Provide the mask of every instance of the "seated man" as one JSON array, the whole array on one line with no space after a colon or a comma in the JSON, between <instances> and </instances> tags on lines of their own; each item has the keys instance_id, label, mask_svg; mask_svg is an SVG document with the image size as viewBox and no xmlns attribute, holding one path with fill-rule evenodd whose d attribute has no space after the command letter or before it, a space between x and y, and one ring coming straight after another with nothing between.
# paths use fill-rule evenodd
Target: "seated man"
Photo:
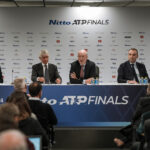
<instances>
[{"instance_id":1,"label":"seated man","mask_svg":"<svg viewBox=\"0 0 150 150\"><path fill-rule=\"evenodd\" d=\"M1 66L0 68L0 83L3 83L3 78L1 70Z\"/></svg>"},{"instance_id":2,"label":"seated man","mask_svg":"<svg viewBox=\"0 0 150 150\"><path fill-rule=\"evenodd\" d=\"M146 144L145 150L149 150L150 148L150 119L147 119L145 122L144 127L145 131L144 129L145 136L145 140Z\"/></svg>"},{"instance_id":3,"label":"seated man","mask_svg":"<svg viewBox=\"0 0 150 150\"><path fill-rule=\"evenodd\" d=\"M86 84L90 84L92 79L96 78L96 68L95 63L89 60L88 59L88 55L86 50L80 50L78 53L78 60L74 61L76 62L71 63L70 76L69 74L70 79L70 83L73 84L82 84L83 82L83 80Z\"/></svg>"},{"instance_id":4,"label":"seated man","mask_svg":"<svg viewBox=\"0 0 150 150\"><path fill-rule=\"evenodd\" d=\"M131 48L128 52L128 61L125 62L121 64L118 70L118 77L117 79L118 83L125 83L134 84L139 83L141 77L142 78L147 78L148 82L149 81L149 77L148 76L147 71L144 64L137 62L136 60L138 57L138 50L134 48Z\"/></svg>"},{"instance_id":5,"label":"seated man","mask_svg":"<svg viewBox=\"0 0 150 150\"><path fill-rule=\"evenodd\" d=\"M28 146L27 144L25 135L20 132L21 131L15 130L9 130L2 132L0 135L0 149L3 150L28 150Z\"/></svg>"},{"instance_id":6,"label":"seated man","mask_svg":"<svg viewBox=\"0 0 150 150\"><path fill-rule=\"evenodd\" d=\"M141 116L144 113L150 111L150 85L149 83L147 90L147 95L145 97L141 97L138 102L135 112L132 118L131 125L128 126L121 129L120 132L124 137L122 139L116 138L115 137L114 142L118 145L116 146L120 147L124 145L130 146L130 145L132 141L133 135L132 137L133 131L133 126L138 126L140 122Z\"/></svg>"},{"instance_id":7,"label":"seated man","mask_svg":"<svg viewBox=\"0 0 150 150\"><path fill-rule=\"evenodd\" d=\"M27 93L27 86L25 82L24 78L16 78L14 81L14 90L19 92L23 92L28 100L29 96ZM7 102L9 98L9 95L6 100Z\"/></svg>"},{"instance_id":8,"label":"seated man","mask_svg":"<svg viewBox=\"0 0 150 150\"><path fill-rule=\"evenodd\" d=\"M36 114L37 117L39 121L43 127L47 132L48 134L49 130L48 129L54 125L58 124L57 123L57 119L55 114L52 108L49 104L43 103L40 99L42 95L42 85L38 82L34 82L29 85L29 93L31 96L28 101L31 109L34 114Z\"/></svg>"},{"instance_id":9,"label":"seated man","mask_svg":"<svg viewBox=\"0 0 150 150\"><path fill-rule=\"evenodd\" d=\"M15 104L9 103L4 103L6 104L1 104L0 107L0 132L2 132L6 130L18 129L19 117L20 113L19 109ZM27 137L26 140L28 146L28 150L35 150L34 147L34 146L28 139ZM8 143L8 139L6 142Z\"/></svg>"},{"instance_id":10,"label":"seated man","mask_svg":"<svg viewBox=\"0 0 150 150\"><path fill-rule=\"evenodd\" d=\"M50 83L52 84L57 83L55 84L60 84L62 82L61 79L61 78L58 72L56 65L48 63L49 57L48 51L46 50L41 50L39 58L41 61L41 63L36 64L32 66L32 72L31 79L33 82L38 81L41 83L50 84Z\"/></svg>"},{"instance_id":11,"label":"seated man","mask_svg":"<svg viewBox=\"0 0 150 150\"><path fill-rule=\"evenodd\" d=\"M4 103L6 104L1 104L0 107L0 132L8 129L17 129L18 127L18 117L20 112L19 111L18 107L14 104Z\"/></svg>"}]
</instances>

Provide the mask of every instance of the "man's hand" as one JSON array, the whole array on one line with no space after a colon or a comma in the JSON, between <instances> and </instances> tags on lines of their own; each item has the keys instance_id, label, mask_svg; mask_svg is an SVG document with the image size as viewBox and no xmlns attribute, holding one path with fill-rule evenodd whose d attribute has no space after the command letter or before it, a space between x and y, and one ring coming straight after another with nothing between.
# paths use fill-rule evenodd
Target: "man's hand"
<instances>
[{"instance_id":1,"label":"man's hand","mask_svg":"<svg viewBox=\"0 0 150 150\"><path fill-rule=\"evenodd\" d=\"M70 77L74 79L77 79L76 74L75 72L74 72L70 74Z\"/></svg>"},{"instance_id":2,"label":"man's hand","mask_svg":"<svg viewBox=\"0 0 150 150\"><path fill-rule=\"evenodd\" d=\"M93 78L89 78L85 80L85 84L91 84L91 80L95 79Z\"/></svg>"},{"instance_id":3,"label":"man's hand","mask_svg":"<svg viewBox=\"0 0 150 150\"><path fill-rule=\"evenodd\" d=\"M61 79L59 78L57 78L55 82L58 84L61 84Z\"/></svg>"},{"instance_id":4,"label":"man's hand","mask_svg":"<svg viewBox=\"0 0 150 150\"><path fill-rule=\"evenodd\" d=\"M46 82L45 81L44 77L38 77L37 80L38 81L42 83Z\"/></svg>"},{"instance_id":5,"label":"man's hand","mask_svg":"<svg viewBox=\"0 0 150 150\"><path fill-rule=\"evenodd\" d=\"M139 83L133 80L128 80L127 83L132 84L137 84Z\"/></svg>"}]
</instances>

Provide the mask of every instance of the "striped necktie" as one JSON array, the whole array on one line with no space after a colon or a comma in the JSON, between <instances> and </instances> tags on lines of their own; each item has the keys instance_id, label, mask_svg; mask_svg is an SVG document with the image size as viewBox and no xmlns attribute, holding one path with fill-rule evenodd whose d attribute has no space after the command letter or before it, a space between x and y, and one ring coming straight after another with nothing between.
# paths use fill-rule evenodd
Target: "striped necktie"
<instances>
[{"instance_id":1,"label":"striped necktie","mask_svg":"<svg viewBox=\"0 0 150 150\"><path fill-rule=\"evenodd\" d=\"M47 65L46 64L44 65L45 69L45 83L48 84L49 84L49 75Z\"/></svg>"},{"instance_id":2,"label":"striped necktie","mask_svg":"<svg viewBox=\"0 0 150 150\"><path fill-rule=\"evenodd\" d=\"M84 78L84 69L83 71L84 65L81 66L80 74L80 78Z\"/></svg>"},{"instance_id":3,"label":"striped necktie","mask_svg":"<svg viewBox=\"0 0 150 150\"><path fill-rule=\"evenodd\" d=\"M131 64L131 66L134 78L135 78L136 82L139 82L136 72L134 66L134 64Z\"/></svg>"}]
</instances>

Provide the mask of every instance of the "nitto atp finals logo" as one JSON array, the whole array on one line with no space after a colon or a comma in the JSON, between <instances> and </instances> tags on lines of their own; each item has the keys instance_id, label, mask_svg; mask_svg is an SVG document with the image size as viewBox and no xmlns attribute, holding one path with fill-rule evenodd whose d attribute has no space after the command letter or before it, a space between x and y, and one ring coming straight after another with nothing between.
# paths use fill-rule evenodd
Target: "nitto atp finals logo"
<instances>
[{"instance_id":1,"label":"nitto atp finals logo","mask_svg":"<svg viewBox=\"0 0 150 150\"><path fill-rule=\"evenodd\" d=\"M60 20L51 20L50 18L49 23L49 25L106 25L110 24L110 23L109 19L103 20L104 19L94 20L88 19L90 20L83 19L79 20L81 19L76 19L72 21Z\"/></svg>"}]
</instances>

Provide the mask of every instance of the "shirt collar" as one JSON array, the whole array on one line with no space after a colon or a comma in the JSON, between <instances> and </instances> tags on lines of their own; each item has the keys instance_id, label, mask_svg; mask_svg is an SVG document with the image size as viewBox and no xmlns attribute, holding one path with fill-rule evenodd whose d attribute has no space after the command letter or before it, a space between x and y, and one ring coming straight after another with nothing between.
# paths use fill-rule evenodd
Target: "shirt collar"
<instances>
[{"instance_id":1,"label":"shirt collar","mask_svg":"<svg viewBox=\"0 0 150 150\"><path fill-rule=\"evenodd\" d=\"M43 62L42 65L44 68L45 66L45 65ZM47 65L48 68L48 62L46 65Z\"/></svg>"},{"instance_id":2,"label":"shirt collar","mask_svg":"<svg viewBox=\"0 0 150 150\"><path fill-rule=\"evenodd\" d=\"M40 98L36 97L29 97L29 100L40 100Z\"/></svg>"},{"instance_id":3,"label":"shirt collar","mask_svg":"<svg viewBox=\"0 0 150 150\"><path fill-rule=\"evenodd\" d=\"M132 64L136 65L136 62L132 63L130 61L130 66Z\"/></svg>"}]
</instances>

